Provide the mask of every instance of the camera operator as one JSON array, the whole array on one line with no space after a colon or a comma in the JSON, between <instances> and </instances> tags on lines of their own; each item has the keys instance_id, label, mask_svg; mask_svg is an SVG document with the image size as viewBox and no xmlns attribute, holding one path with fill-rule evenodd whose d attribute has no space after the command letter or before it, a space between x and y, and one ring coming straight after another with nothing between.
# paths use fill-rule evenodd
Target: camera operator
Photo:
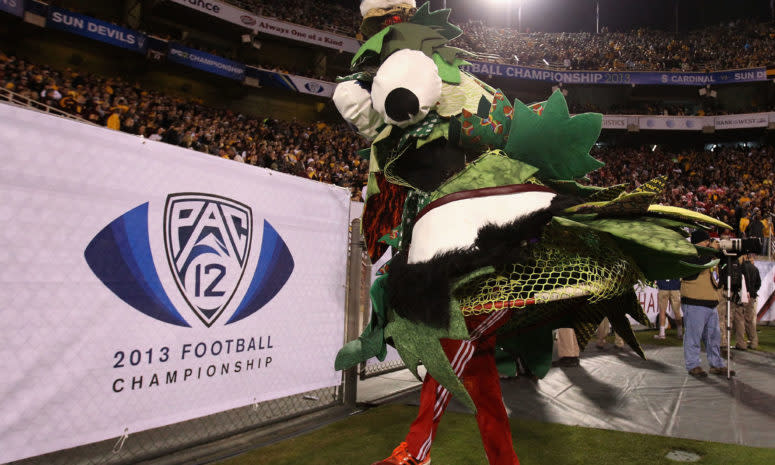
<instances>
[{"instance_id":1,"label":"camera operator","mask_svg":"<svg viewBox=\"0 0 775 465\"><path fill-rule=\"evenodd\" d=\"M726 264L722 266L720 276L724 289L728 289L728 281L727 276L731 274L731 286L730 309L732 316L736 342L735 349L739 350L758 349L758 336L756 330L756 300L761 284L760 273L754 264L755 252L761 247L759 238L736 242L718 241L719 247L734 257L729 271ZM746 334L748 338L748 344L746 340Z\"/></svg>"},{"instance_id":2,"label":"camera operator","mask_svg":"<svg viewBox=\"0 0 775 465\"><path fill-rule=\"evenodd\" d=\"M720 355L720 346L721 338L718 314L716 310L719 301L718 296L718 283L714 281L711 269L705 269L699 273L681 280L681 302L684 324L684 345L685 367L690 375L697 378L707 377L707 373L701 368L700 351L701 339L705 343L710 372L717 375L726 375L727 369ZM709 234L704 230L700 229L691 233L691 243L703 247L711 246L716 249L720 249L720 243L714 241L711 245ZM704 264L708 262L708 257L699 257L686 261L698 264ZM730 375L734 376L734 371L730 371Z\"/></svg>"},{"instance_id":3,"label":"camera operator","mask_svg":"<svg viewBox=\"0 0 775 465\"><path fill-rule=\"evenodd\" d=\"M740 286L732 303L732 307L734 311L734 327L736 342L735 348L739 350L758 349L758 336L756 328L756 301L761 284L760 274L754 263L755 254L749 253L739 258L741 262L738 269L740 275ZM746 345L746 335L748 340ZM733 274L733 283L735 278Z\"/></svg>"}]
</instances>

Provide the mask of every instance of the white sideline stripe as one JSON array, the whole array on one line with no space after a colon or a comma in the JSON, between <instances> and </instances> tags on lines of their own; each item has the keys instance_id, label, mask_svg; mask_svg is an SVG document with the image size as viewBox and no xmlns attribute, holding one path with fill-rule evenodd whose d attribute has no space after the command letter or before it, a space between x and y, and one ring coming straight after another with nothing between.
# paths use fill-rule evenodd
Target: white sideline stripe
<instances>
[{"instance_id":1,"label":"white sideline stripe","mask_svg":"<svg viewBox=\"0 0 775 465\"><path fill-rule=\"evenodd\" d=\"M451 202L430 210L419 219L413 227L412 242L408 255L408 264L422 263L431 260L435 255L459 249L466 249L472 246L481 228L489 224L503 226L531 213L549 207L556 194L549 192L522 192L516 193L463 199Z\"/></svg>"}]
</instances>

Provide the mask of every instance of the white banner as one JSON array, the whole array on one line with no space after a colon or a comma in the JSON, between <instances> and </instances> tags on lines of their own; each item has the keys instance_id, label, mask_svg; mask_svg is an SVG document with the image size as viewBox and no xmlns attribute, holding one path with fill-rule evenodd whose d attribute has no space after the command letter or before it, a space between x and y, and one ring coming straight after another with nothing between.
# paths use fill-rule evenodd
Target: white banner
<instances>
[{"instance_id":1,"label":"white banner","mask_svg":"<svg viewBox=\"0 0 775 465\"><path fill-rule=\"evenodd\" d=\"M310 94L325 97L332 97L337 84L330 82L293 75L286 75L300 93Z\"/></svg>"},{"instance_id":2,"label":"white banner","mask_svg":"<svg viewBox=\"0 0 775 465\"><path fill-rule=\"evenodd\" d=\"M254 29L259 32L317 45L338 50L352 53L356 53L360 48L360 44L356 39L295 24L271 18L263 17L258 17L257 23Z\"/></svg>"},{"instance_id":3,"label":"white banner","mask_svg":"<svg viewBox=\"0 0 775 465\"><path fill-rule=\"evenodd\" d=\"M94 442L153 428L267 400L340 384L341 374L333 370L333 360L343 341L349 202L348 190L26 110L0 104L0 215L4 222L0 275L2 357L0 364L0 463Z\"/></svg>"},{"instance_id":4,"label":"white banner","mask_svg":"<svg viewBox=\"0 0 775 465\"><path fill-rule=\"evenodd\" d=\"M628 116L616 116L604 115L603 118L602 129L627 130L628 126Z\"/></svg>"},{"instance_id":5,"label":"white banner","mask_svg":"<svg viewBox=\"0 0 775 465\"><path fill-rule=\"evenodd\" d=\"M754 128L766 128L769 124L769 117L768 113L754 113L750 114L742 114L718 116L714 117L715 128L720 130L727 129Z\"/></svg>"},{"instance_id":6,"label":"white banner","mask_svg":"<svg viewBox=\"0 0 775 465\"><path fill-rule=\"evenodd\" d=\"M216 0L170 0L173 2L232 23L243 26L250 29L255 30L258 22L258 16L228 3Z\"/></svg>"},{"instance_id":7,"label":"white banner","mask_svg":"<svg viewBox=\"0 0 775 465\"><path fill-rule=\"evenodd\" d=\"M338 50L354 53L360 48L360 44L356 39L324 31L254 14L218 0L170 0L173 2L232 23L248 28L254 31L304 42Z\"/></svg>"},{"instance_id":8,"label":"white banner","mask_svg":"<svg viewBox=\"0 0 775 465\"><path fill-rule=\"evenodd\" d=\"M759 322L775 321L775 262L762 261L755 264L759 270L762 283L758 293L757 302L757 314Z\"/></svg>"},{"instance_id":9,"label":"white banner","mask_svg":"<svg viewBox=\"0 0 775 465\"><path fill-rule=\"evenodd\" d=\"M704 117L692 117L670 116L644 116L639 118L639 125L640 129L651 130L667 130L702 131L706 122Z\"/></svg>"},{"instance_id":10,"label":"white banner","mask_svg":"<svg viewBox=\"0 0 775 465\"><path fill-rule=\"evenodd\" d=\"M659 313L658 304L658 289L656 288L636 285L635 290L642 308L647 315L650 322L655 324ZM673 310L668 302L668 307L667 314L672 318L674 318ZM631 322L635 321L630 318Z\"/></svg>"}]
</instances>

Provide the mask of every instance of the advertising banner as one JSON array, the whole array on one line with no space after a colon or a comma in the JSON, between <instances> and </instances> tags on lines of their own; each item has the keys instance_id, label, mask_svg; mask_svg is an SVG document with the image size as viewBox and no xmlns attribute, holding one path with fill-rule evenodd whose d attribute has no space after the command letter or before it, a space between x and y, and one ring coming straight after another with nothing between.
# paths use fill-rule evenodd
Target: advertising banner
<instances>
[{"instance_id":1,"label":"advertising banner","mask_svg":"<svg viewBox=\"0 0 775 465\"><path fill-rule=\"evenodd\" d=\"M242 81L245 76L245 65L214 55L204 52L179 45L174 43L170 43L167 56L169 61L184 65L231 79Z\"/></svg>"},{"instance_id":2,"label":"advertising banner","mask_svg":"<svg viewBox=\"0 0 775 465\"><path fill-rule=\"evenodd\" d=\"M360 44L356 39L295 24L265 17L258 17L258 21L255 28L257 32L269 34L338 50L352 53L356 53L360 49Z\"/></svg>"},{"instance_id":3,"label":"advertising banner","mask_svg":"<svg viewBox=\"0 0 775 465\"><path fill-rule=\"evenodd\" d=\"M760 273L761 282L761 286L758 293L757 302L757 318L759 322L771 321L775 321L775 262L761 261L755 263Z\"/></svg>"},{"instance_id":4,"label":"advertising banner","mask_svg":"<svg viewBox=\"0 0 775 465\"><path fill-rule=\"evenodd\" d=\"M71 12L54 6L50 6L46 24L49 27L79 35L115 46L141 53L145 53L146 47L145 35L141 33L90 17Z\"/></svg>"},{"instance_id":5,"label":"advertising banner","mask_svg":"<svg viewBox=\"0 0 775 465\"><path fill-rule=\"evenodd\" d=\"M756 113L752 114L743 114L718 116L714 117L715 128L720 130L727 129L758 128L766 128L769 124L769 117L768 113Z\"/></svg>"},{"instance_id":6,"label":"advertising banner","mask_svg":"<svg viewBox=\"0 0 775 465\"><path fill-rule=\"evenodd\" d=\"M335 83L314 79L293 75L287 75L287 77L293 85L294 89L301 93L315 95L328 98L332 97L336 86Z\"/></svg>"},{"instance_id":7,"label":"advertising banner","mask_svg":"<svg viewBox=\"0 0 775 465\"><path fill-rule=\"evenodd\" d=\"M333 362L343 339L350 197L348 190L40 113L0 104L0 194L4 221L0 279L2 356L0 360L0 464L140 431L281 397L339 385L342 374L333 370Z\"/></svg>"},{"instance_id":8,"label":"advertising banner","mask_svg":"<svg viewBox=\"0 0 775 465\"><path fill-rule=\"evenodd\" d=\"M173 2L188 7L231 23L245 27L257 32L286 38L347 52L355 53L361 45L356 39L287 22L254 14L218 0L170 0Z\"/></svg>"},{"instance_id":9,"label":"advertising banner","mask_svg":"<svg viewBox=\"0 0 775 465\"><path fill-rule=\"evenodd\" d=\"M250 29L255 29L257 22L257 16L228 3L216 0L170 0L173 2L188 7L231 23L243 26Z\"/></svg>"},{"instance_id":10,"label":"advertising banner","mask_svg":"<svg viewBox=\"0 0 775 465\"><path fill-rule=\"evenodd\" d=\"M470 65L462 67L467 71L481 76L494 77L501 77L557 83L571 84L618 85L665 85L698 86L765 81L767 77L766 68L759 68L703 73L616 72L592 71L575 71L555 70L472 61Z\"/></svg>"},{"instance_id":11,"label":"advertising banner","mask_svg":"<svg viewBox=\"0 0 775 465\"><path fill-rule=\"evenodd\" d=\"M635 290L642 308L647 315L650 322L656 324L657 318L659 313L658 304L658 288L635 285ZM674 313L672 308L668 308L667 313L671 318L674 318ZM631 323L635 321L630 317Z\"/></svg>"},{"instance_id":12,"label":"advertising banner","mask_svg":"<svg viewBox=\"0 0 775 465\"><path fill-rule=\"evenodd\" d=\"M627 130L629 117L625 116L616 116L604 115L602 125L602 129L623 130Z\"/></svg>"},{"instance_id":13,"label":"advertising banner","mask_svg":"<svg viewBox=\"0 0 775 465\"><path fill-rule=\"evenodd\" d=\"M332 97L336 85L335 83L309 78L266 70L259 68L248 66L246 69L246 76L252 78L257 79L260 87L270 87L319 96L328 98Z\"/></svg>"},{"instance_id":14,"label":"advertising banner","mask_svg":"<svg viewBox=\"0 0 775 465\"><path fill-rule=\"evenodd\" d=\"M639 128L645 130L659 130L682 131L702 131L705 124L705 117L660 116L648 116L639 118Z\"/></svg>"},{"instance_id":15,"label":"advertising banner","mask_svg":"<svg viewBox=\"0 0 775 465\"><path fill-rule=\"evenodd\" d=\"M0 10L11 14L16 16L23 17L24 15L24 0L0 0Z\"/></svg>"}]
</instances>

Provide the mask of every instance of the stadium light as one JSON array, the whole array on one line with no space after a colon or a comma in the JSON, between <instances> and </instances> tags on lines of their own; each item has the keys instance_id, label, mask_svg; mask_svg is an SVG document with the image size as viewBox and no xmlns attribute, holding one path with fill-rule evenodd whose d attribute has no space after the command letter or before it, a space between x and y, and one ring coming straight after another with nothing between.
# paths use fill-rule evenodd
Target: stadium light
<instances>
[{"instance_id":1,"label":"stadium light","mask_svg":"<svg viewBox=\"0 0 775 465\"><path fill-rule=\"evenodd\" d=\"M524 4L528 0L490 0L492 3L502 5L500 4L504 4L508 6L508 15L507 13L509 27L513 26L512 25L512 6L516 4L518 15L518 32L522 32L522 8Z\"/></svg>"},{"instance_id":2,"label":"stadium light","mask_svg":"<svg viewBox=\"0 0 775 465\"><path fill-rule=\"evenodd\" d=\"M600 22L599 18L600 6L600 2L601 1L597 0L595 2L595 18L596 30L596 34L600 34Z\"/></svg>"}]
</instances>

